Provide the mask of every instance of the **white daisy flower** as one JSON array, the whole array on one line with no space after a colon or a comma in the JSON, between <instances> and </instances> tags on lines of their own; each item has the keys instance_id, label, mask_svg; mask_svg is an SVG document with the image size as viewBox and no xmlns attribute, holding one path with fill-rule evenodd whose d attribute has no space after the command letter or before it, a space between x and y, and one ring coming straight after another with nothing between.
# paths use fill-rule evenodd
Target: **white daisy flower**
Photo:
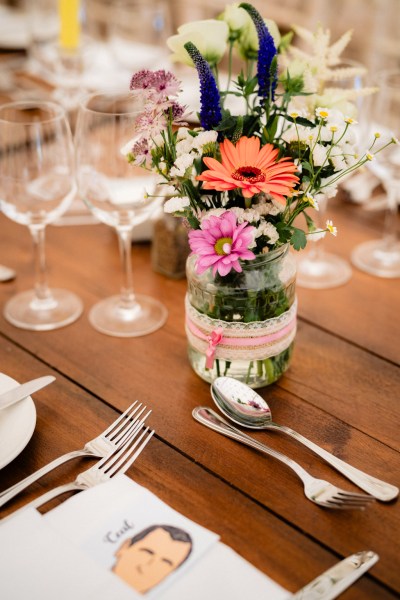
<instances>
[{"instance_id":1,"label":"white daisy flower","mask_svg":"<svg viewBox=\"0 0 400 600\"><path fill-rule=\"evenodd\" d=\"M315 109L316 116L317 116L323 119L328 119L329 115L330 117L330 112L327 108L319 107Z\"/></svg>"},{"instance_id":2,"label":"white daisy flower","mask_svg":"<svg viewBox=\"0 0 400 600\"><path fill-rule=\"evenodd\" d=\"M327 220L326 223L326 227L329 232L334 236L337 236L337 227L333 226L333 222L331 220Z\"/></svg>"},{"instance_id":3,"label":"white daisy flower","mask_svg":"<svg viewBox=\"0 0 400 600\"><path fill-rule=\"evenodd\" d=\"M317 211L319 211L319 203L311 194L307 193L308 194L305 194L304 198L310 205L313 208Z\"/></svg>"},{"instance_id":4,"label":"white daisy flower","mask_svg":"<svg viewBox=\"0 0 400 600\"><path fill-rule=\"evenodd\" d=\"M185 196L186 197L175 197L171 198L165 202L164 207L164 212L168 213L182 212L185 208L190 206L190 202L189 198Z\"/></svg>"}]
</instances>

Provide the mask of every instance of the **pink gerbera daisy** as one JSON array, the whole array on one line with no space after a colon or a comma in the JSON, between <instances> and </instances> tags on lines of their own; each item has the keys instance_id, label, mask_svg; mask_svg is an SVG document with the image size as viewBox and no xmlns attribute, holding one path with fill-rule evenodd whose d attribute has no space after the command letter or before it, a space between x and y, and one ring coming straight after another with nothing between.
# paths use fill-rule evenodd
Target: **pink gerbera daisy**
<instances>
[{"instance_id":1,"label":"pink gerbera daisy","mask_svg":"<svg viewBox=\"0 0 400 600\"><path fill-rule=\"evenodd\" d=\"M227 139L220 144L222 163L211 157L204 157L204 161L209 169L203 172L197 179L204 182L203 188L221 191L231 190L240 188L244 197L249 198L261 192L267 193L277 200L285 203L285 196L290 195L293 187L298 181L298 177L294 173L298 169L290 158L282 158L277 160L279 150L271 144L266 144L260 150L260 139L254 136L250 138L242 136L235 145Z\"/></svg>"},{"instance_id":2,"label":"pink gerbera daisy","mask_svg":"<svg viewBox=\"0 0 400 600\"><path fill-rule=\"evenodd\" d=\"M203 219L200 230L193 230L189 232L189 242L192 252L198 256L196 267L197 273L201 274L209 268L213 266L213 276L218 272L222 276L228 275L232 268L238 272L243 271L238 259L247 260L255 259L255 254L248 249L253 240L254 228L247 223L237 224L235 215L230 210L217 217L213 215Z\"/></svg>"}]
</instances>

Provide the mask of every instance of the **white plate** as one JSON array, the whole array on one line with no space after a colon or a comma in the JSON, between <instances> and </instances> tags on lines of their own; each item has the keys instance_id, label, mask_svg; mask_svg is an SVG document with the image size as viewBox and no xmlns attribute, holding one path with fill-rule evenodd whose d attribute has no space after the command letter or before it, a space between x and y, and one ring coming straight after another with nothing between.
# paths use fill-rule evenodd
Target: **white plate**
<instances>
[{"instance_id":1,"label":"white plate","mask_svg":"<svg viewBox=\"0 0 400 600\"><path fill-rule=\"evenodd\" d=\"M20 454L31 438L35 428L36 422L36 409L31 396L7 408L0 411L0 469L7 465ZM0 393L6 392L16 386L19 382L0 372Z\"/></svg>"}]
</instances>

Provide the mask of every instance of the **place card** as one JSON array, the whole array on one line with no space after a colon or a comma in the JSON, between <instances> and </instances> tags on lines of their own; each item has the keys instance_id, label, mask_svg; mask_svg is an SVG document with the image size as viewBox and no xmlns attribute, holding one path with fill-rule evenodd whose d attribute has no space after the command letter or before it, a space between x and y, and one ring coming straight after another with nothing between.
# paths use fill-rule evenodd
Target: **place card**
<instances>
[{"instance_id":1,"label":"place card","mask_svg":"<svg viewBox=\"0 0 400 600\"><path fill-rule=\"evenodd\" d=\"M159 600L200 600L219 600L228 596L230 600L241 600L245 598L267 598L271 600L288 600L290 593L261 572L220 541L218 535L207 530L175 511L150 492L123 475L119 475L108 482L75 495L42 517L47 524L89 556L106 571L118 576L137 592L140 588L139 596Z\"/></svg>"},{"instance_id":2,"label":"place card","mask_svg":"<svg viewBox=\"0 0 400 600\"><path fill-rule=\"evenodd\" d=\"M76 495L45 515L45 521L94 560L102 567L120 578L136 591L150 598L162 595L163 591L196 563L218 540L218 536L183 516L164 503L153 494L125 476L118 476L112 480Z\"/></svg>"}]
</instances>

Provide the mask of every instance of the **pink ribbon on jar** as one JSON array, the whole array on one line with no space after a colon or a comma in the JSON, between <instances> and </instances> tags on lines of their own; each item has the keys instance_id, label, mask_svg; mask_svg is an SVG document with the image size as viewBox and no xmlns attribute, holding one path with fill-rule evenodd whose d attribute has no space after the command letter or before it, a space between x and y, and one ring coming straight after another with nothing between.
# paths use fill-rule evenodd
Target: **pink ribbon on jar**
<instances>
[{"instance_id":1,"label":"pink ribbon on jar","mask_svg":"<svg viewBox=\"0 0 400 600\"><path fill-rule=\"evenodd\" d=\"M223 338L223 327L219 327L214 330L211 333L207 338L208 343L208 347L206 351L206 369L212 369L213 367L217 345L221 343Z\"/></svg>"}]
</instances>

